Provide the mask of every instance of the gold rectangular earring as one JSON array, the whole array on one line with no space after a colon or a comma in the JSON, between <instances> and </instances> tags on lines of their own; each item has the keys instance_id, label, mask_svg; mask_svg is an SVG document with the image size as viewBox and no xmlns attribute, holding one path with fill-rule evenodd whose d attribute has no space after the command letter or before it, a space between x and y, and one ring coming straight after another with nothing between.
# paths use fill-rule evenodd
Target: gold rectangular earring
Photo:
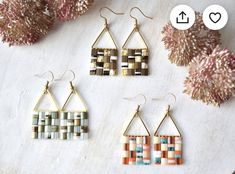
<instances>
[{"instance_id":1,"label":"gold rectangular earring","mask_svg":"<svg viewBox=\"0 0 235 174\"><path fill-rule=\"evenodd\" d=\"M96 75L103 76L101 75L109 76L113 76L117 75L118 52L118 48L109 29L109 26L107 22L107 18L102 15L102 10L105 9L106 9L113 13L117 15L123 15L123 13L117 13L107 7L102 7L100 10L100 17L104 19L105 21L104 29L101 32L95 41L92 46L91 56L90 69L90 75ZM100 48L96 47L96 46L105 33L107 33L115 47L116 48Z\"/></svg>"},{"instance_id":2,"label":"gold rectangular earring","mask_svg":"<svg viewBox=\"0 0 235 174\"><path fill-rule=\"evenodd\" d=\"M137 18L136 18L132 16L131 12L135 9L139 10L143 15L145 17L149 19L153 19L152 18L147 16L137 7L133 7L130 11L130 17L134 19L135 20L135 24L133 29L131 33L130 33L123 46L122 47L122 65L121 63L122 71L122 75L125 76L133 76L133 75L137 76L141 75L142 76L147 76L149 73L148 61L149 57L149 50L146 42L142 34L139 29ZM127 45L131 38L135 33L139 34L140 37L142 41L145 46L144 48L134 48L136 49L131 48L127 48Z\"/></svg>"}]
</instances>

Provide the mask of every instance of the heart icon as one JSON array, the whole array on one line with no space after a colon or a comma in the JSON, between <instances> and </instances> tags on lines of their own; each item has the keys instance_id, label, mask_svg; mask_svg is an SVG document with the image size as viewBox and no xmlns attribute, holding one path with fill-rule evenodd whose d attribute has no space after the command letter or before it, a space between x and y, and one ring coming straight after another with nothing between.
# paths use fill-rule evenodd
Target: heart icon
<instances>
[{"instance_id":1,"label":"heart icon","mask_svg":"<svg viewBox=\"0 0 235 174\"><path fill-rule=\"evenodd\" d=\"M209 16L210 20L214 23L215 23L219 22L222 16L221 17L221 13L217 12L216 13L212 12L209 14Z\"/></svg>"}]
</instances>

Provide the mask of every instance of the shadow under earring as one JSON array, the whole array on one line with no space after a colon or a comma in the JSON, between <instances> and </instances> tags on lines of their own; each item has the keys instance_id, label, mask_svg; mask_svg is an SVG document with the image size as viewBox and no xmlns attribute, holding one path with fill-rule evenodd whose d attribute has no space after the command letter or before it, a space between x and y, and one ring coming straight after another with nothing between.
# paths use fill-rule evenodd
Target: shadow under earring
<instances>
[{"instance_id":1,"label":"shadow under earring","mask_svg":"<svg viewBox=\"0 0 235 174\"><path fill-rule=\"evenodd\" d=\"M121 63L122 71L122 75L125 76L134 76L132 75L140 76L138 75L146 76L149 74L148 65L149 54L149 50L146 42L141 32L140 32L137 20L137 18L133 17L131 13L134 9L136 9L140 11L144 17L149 18L147 19L152 19L152 18L147 16L137 7L133 7L130 11L130 17L134 19L135 20L135 24L133 29L122 47L122 65ZM139 34L140 37L144 45L144 48L127 48L127 45L131 38L135 33Z\"/></svg>"},{"instance_id":2,"label":"shadow under earring","mask_svg":"<svg viewBox=\"0 0 235 174\"><path fill-rule=\"evenodd\" d=\"M54 97L50 91L49 83L51 83L48 80L47 82L43 91L43 92L39 98L33 110L34 111L32 121L32 138L35 139L58 139L59 137L59 107ZM55 107L57 109L53 110L45 110L39 109L39 105L41 104L43 99L46 95L48 95L51 102ZM53 73L51 72L49 70L49 73L51 73L52 79L51 81L53 81L54 77ZM46 74L44 72L44 74L42 76Z\"/></svg>"},{"instance_id":3,"label":"shadow under earring","mask_svg":"<svg viewBox=\"0 0 235 174\"><path fill-rule=\"evenodd\" d=\"M107 22L107 18L103 16L101 12L102 12L103 9L106 9L117 15L121 15L124 13L117 13L107 7L102 7L100 10L100 17L104 19L105 21L104 29L101 32L95 41L92 46L91 56L90 71L90 75L97 75L101 76L104 75L109 76L113 76L117 75L118 52L118 48L109 29L108 23ZM107 33L115 47L116 48L100 48L96 47L96 46L105 33Z\"/></svg>"},{"instance_id":4,"label":"shadow under earring","mask_svg":"<svg viewBox=\"0 0 235 174\"><path fill-rule=\"evenodd\" d=\"M75 74L74 72L70 70L74 77L73 78L70 82L70 89L71 91L64 104L61 110L60 115L60 139L63 140L70 139L68 140L75 139L88 139L88 112L87 107L84 101L76 89L72 82L75 78ZM72 110L67 110L66 108L69 103L70 102L73 95L76 96L82 106L80 109ZM64 76L66 72L65 72L63 76L62 77Z\"/></svg>"},{"instance_id":5,"label":"shadow under earring","mask_svg":"<svg viewBox=\"0 0 235 174\"><path fill-rule=\"evenodd\" d=\"M180 165L183 163L182 152L182 136L177 126L170 113L170 106L169 104L166 113L164 117L161 121L156 130L154 134L154 160L155 164L160 165ZM178 133L178 135L161 135L159 134L159 130L161 126L166 118L168 118L171 120L175 127Z\"/></svg>"},{"instance_id":6,"label":"shadow under earring","mask_svg":"<svg viewBox=\"0 0 235 174\"><path fill-rule=\"evenodd\" d=\"M138 105L137 109L128 125L125 130L123 134L122 140L123 146L122 160L122 164L127 165L149 165L151 160L150 156L150 133L146 125L142 119L140 115L140 105ZM132 135L128 134L128 132L133 122L136 118L139 118L145 129L147 133L147 135Z\"/></svg>"}]
</instances>

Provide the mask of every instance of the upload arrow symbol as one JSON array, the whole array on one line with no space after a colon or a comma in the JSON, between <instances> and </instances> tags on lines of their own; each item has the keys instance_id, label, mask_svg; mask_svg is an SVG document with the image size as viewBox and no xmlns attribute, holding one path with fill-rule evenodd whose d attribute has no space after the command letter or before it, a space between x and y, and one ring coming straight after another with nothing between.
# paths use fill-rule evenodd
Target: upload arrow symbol
<instances>
[{"instance_id":1,"label":"upload arrow symbol","mask_svg":"<svg viewBox=\"0 0 235 174\"><path fill-rule=\"evenodd\" d=\"M176 23L181 24L188 24L189 22L189 17L186 18L186 13L183 11L178 15L181 16L181 20L179 20L178 16L176 19Z\"/></svg>"},{"instance_id":2,"label":"upload arrow symbol","mask_svg":"<svg viewBox=\"0 0 235 174\"><path fill-rule=\"evenodd\" d=\"M183 10L179 15L180 16L182 16L182 20L185 18L183 17L187 15L186 14Z\"/></svg>"}]
</instances>

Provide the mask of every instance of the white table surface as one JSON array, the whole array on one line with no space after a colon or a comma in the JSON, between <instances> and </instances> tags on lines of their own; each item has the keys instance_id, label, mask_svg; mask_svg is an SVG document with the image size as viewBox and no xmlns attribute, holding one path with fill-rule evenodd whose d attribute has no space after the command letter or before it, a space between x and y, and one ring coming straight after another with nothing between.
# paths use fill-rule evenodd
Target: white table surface
<instances>
[{"instance_id":1,"label":"white table surface","mask_svg":"<svg viewBox=\"0 0 235 174\"><path fill-rule=\"evenodd\" d=\"M119 173L124 174L147 173L184 174L231 174L235 169L235 106L235 99L231 100L219 108L191 100L187 95L183 94L183 82L187 74L187 68L175 66L168 61L167 56L168 52L164 49L161 32L162 28L168 21L170 11L175 5L184 3L201 12L209 5L217 3L224 6L227 10L230 18L228 24L221 32L224 46L235 51L235 19L235 0L182 1L178 0L148 0L144 1L130 0L96 0L92 8L78 20L58 25L50 32L48 36L33 46L13 47L9 48L7 44L0 44L0 140L0 174L44 174L48 173L67 174ZM88 104L90 115L90 139L86 141L40 141L31 139L31 115L33 107L46 81L35 78L33 74L42 73L49 70L54 71L56 78L67 69L72 69L77 73L76 83L80 92ZM120 140L124 127L130 119L137 103L125 101L121 98L133 96L139 93L145 94L149 101L142 108L143 117L152 134L163 115L168 101L153 102L150 98L162 96L172 91L177 97L177 101L174 107L173 114L183 134L184 140L184 156L185 164L181 166L157 166L153 164L149 166L121 166L121 145ZM103 26L103 21L99 16L99 7L107 6L117 11L125 12L126 16L115 16L107 12L103 13L108 16L111 23L110 28L120 48L133 26L133 22L128 15L129 9L134 6L138 6L148 15L154 16L154 20L146 20L137 12L133 12L139 16L142 31L149 45L151 53L150 64L151 74L147 77L93 77L89 76L90 49L93 42ZM54 83L51 88L61 106L69 90L66 77L65 81Z\"/></svg>"}]
</instances>

